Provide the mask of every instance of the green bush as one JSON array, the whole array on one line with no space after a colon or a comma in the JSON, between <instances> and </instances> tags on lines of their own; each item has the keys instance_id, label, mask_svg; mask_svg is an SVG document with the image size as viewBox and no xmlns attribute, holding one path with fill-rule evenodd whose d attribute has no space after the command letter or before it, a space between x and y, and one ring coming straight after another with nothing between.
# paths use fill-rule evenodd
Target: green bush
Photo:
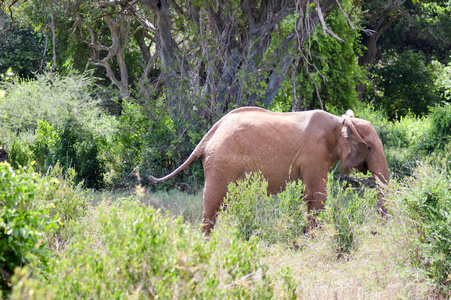
<instances>
[{"instance_id":1,"label":"green bush","mask_svg":"<svg viewBox=\"0 0 451 300\"><path fill-rule=\"evenodd\" d=\"M306 203L302 200L304 188L301 181L287 183L286 190L274 196L267 194L268 182L264 179L260 173L252 173L247 175L245 179L230 184L227 195L224 201L225 210L220 213L221 221L235 226L243 239L248 240L251 236L256 235L268 243L274 243L278 242L293 246L297 237L304 233L307 223Z\"/></svg>"},{"instance_id":2,"label":"green bush","mask_svg":"<svg viewBox=\"0 0 451 300\"><path fill-rule=\"evenodd\" d=\"M451 63L448 63L448 65L442 65L440 62L436 61L432 61L431 63L434 67L436 75L435 76L436 79L435 84L437 88L438 93L444 101L449 102L447 103L451 102Z\"/></svg>"},{"instance_id":3,"label":"green bush","mask_svg":"<svg viewBox=\"0 0 451 300\"><path fill-rule=\"evenodd\" d=\"M39 268L48 269L49 250L45 246L45 235L51 233L57 226L57 216L49 214L52 208L51 203L42 198L49 188L49 183L45 178L41 178L34 172L32 168L13 170L9 164L5 163L0 163L0 286L0 290L6 290L10 287L8 275L12 275L15 268L28 264L33 260L37 260Z\"/></svg>"},{"instance_id":4,"label":"green bush","mask_svg":"<svg viewBox=\"0 0 451 300\"><path fill-rule=\"evenodd\" d=\"M104 182L104 175L106 172L105 163L100 156L100 145L101 141L83 127L81 123L74 119L69 119L58 134L54 152L50 154L52 159L52 164L58 162L62 165L64 169L72 168L76 171L75 183L82 182L86 187L93 188L99 188L103 186Z\"/></svg>"},{"instance_id":5,"label":"green bush","mask_svg":"<svg viewBox=\"0 0 451 300\"><path fill-rule=\"evenodd\" d=\"M37 120L46 121L50 124L58 128L62 127L68 119L73 118L79 119L81 123L89 123L93 121L92 116L99 117L102 113L95 100L91 99L94 88L95 78L86 74L72 74L68 76L61 76L55 73L53 82L49 73L45 73L37 76L36 80L30 80L20 79L13 81L3 81L0 88L6 91L6 95L0 102L0 127L5 133L3 138L5 142L11 143L19 133L30 131L34 131L38 125Z\"/></svg>"},{"instance_id":6,"label":"green bush","mask_svg":"<svg viewBox=\"0 0 451 300\"><path fill-rule=\"evenodd\" d=\"M75 178L76 175L75 170L70 168L65 171L58 162L56 165L48 169L47 176L51 183L49 187L41 197L51 203L50 216L55 218L57 215L60 224L57 230L52 234L47 234L47 240L50 247L58 248L58 243L63 243L67 238L65 235L71 221L77 220L87 215L89 206L89 198L86 194L86 190L82 189L81 184L75 185Z\"/></svg>"},{"instance_id":7,"label":"green bush","mask_svg":"<svg viewBox=\"0 0 451 300\"><path fill-rule=\"evenodd\" d=\"M436 104L440 102L440 96L436 93L435 82L436 79L433 68L425 63L425 59L423 54L408 50L399 55L387 55L386 60L375 68L375 80L377 88L381 91L382 97L376 97L376 102L382 106L390 119L393 120L405 116L410 112L418 116L422 116L428 113L428 107Z\"/></svg>"},{"instance_id":8,"label":"green bush","mask_svg":"<svg viewBox=\"0 0 451 300\"><path fill-rule=\"evenodd\" d=\"M86 186L98 188L103 186L106 169L106 163L114 163L114 157L111 153L113 132L117 129L115 117L109 116L104 113L99 105L99 101L94 100L95 92L95 78L87 74L70 74L66 77L55 73L53 81L50 74L47 73L37 76L36 80L17 80L10 82L2 82L1 88L6 90L6 94L0 102L0 140L9 146L11 164L15 167L26 165L32 161L36 161L36 170L44 174L49 167L59 161L64 169L74 168L77 172L75 179L78 183L83 180Z\"/></svg>"},{"instance_id":9,"label":"green bush","mask_svg":"<svg viewBox=\"0 0 451 300\"><path fill-rule=\"evenodd\" d=\"M37 170L44 174L46 173L49 167L54 161L55 156L54 151L55 147L59 146L58 143L58 133L54 125L50 125L47 121L38 121L38 127L35 132L34 141L30 144L28 146L31 155L29 160L35 160Z\"/></svg>"},{"instance_id":10,"label":"green bush","mask_svg":"<svg viewBox=\"0 0 451 300\"><path fill-rule=\"evenodd\" d=\"M431 108L431 112L428 117L431 123L431 126L429 131L425 142L423 148L429 152L436 150L442 150L447 144L451 142L451 104L447 103L442 106L438 106Z\"/></svg>"},{"instance_id":11,"label":"green bush","mask_svg":"<svg viewBox=\"0 0 451 300\"><path fill-rule=\"evenodd\" d=\"M414 171L413 176L404 180L401 185L398 191L392 195L392 201L397 204L396 208L399 212L404 220L406 236L411 240L412 256L413 263L423 267L430 279L436 284L440 291L447 293L451 291L448 283L451 273L451 177L447 170L449 167L449 161L443 160L441 165L430 165L428 161L421 163Z\"/></svg>"},{"instance_id":12,"label":"green bush","mask_svg":"<svg viewBox=\"0 0 451 300\"><path fill-rule=\"evenodd\" d=\"M87 188L99 188L103 186L104 182L104 175L106 172L105 163L101 156L100 151L102 140L101 138L97 138L76 121L69 119L63 128L59 130L45 121L38 121L38 127L34 137L34 141L27 145L22 145L17 141L14 142L11 152L11 162L13 166L25 165L31 161L36 161L36 170L44 174L48 173L49 168L58 164L63 168L64 172L70 169L75 170L74 182L78 183L82 182Z\"/></svg>"},{"instance_id":13,"label":"green bush","mask_svg":"<svg viewBox=\"0 0 451 300\"><path fill-rule=\"evenodd\" d=\"M362 224L371 216L375 215L376 209L377 191L364 186L364 191L355 190L349 186L347 182L335 182L329 173L327 187L327 200L325 204L325 208L318 217L321 221L335 228L335 235L334 237L337 250L339 254L349 253L356 248L355 238L357 231Z\"/></svg>"},{"instance_id":14,"label":"green bush","mask_svg":"<svg viewBox=\"0 0 451 300\"><path fill-rule=\"evenodd\" d=\"M139 166L141 178L146 178L151 174L157 177L170 173L186 160L202 138L207 127L205 119L202 115L198 115L196 110L177 116L172 116L163 108L159 106L153 108L130 101L124 101L122 113L118 119L119 127L114 140L116 161L114 165L115 184L121 186L135 185L135 170ZM201 189L204 181L202 166L200 162L193 162L190 166L171 180L150 186L151 189L172 189L176 186L185 191L196 192ZM149 181L143 180L142 184L147 185Z\"/></svg>"},{"instance_id":15,"label":"green bush","mask_svg":"<svg viewBox=\"0 0 451 300\"><path fill-rule=\"evenodd\" d=\"M32 160L32 155L33 155L29 147L29 145L19 140L15 140L12 144L9 149L9 154L8 152L10 162L11 164L14 169L18 169L22 166L27 166Z\"/></svg>"},{"instance_id":16,"label":"green bush","mask_svg":"<svg viewBox=\"0 0 451 300\"><path fill-rule=\"evenodd\" d=\"M159 298L168 299L211 299L216 298L245 299L254 298L265 299L274 297L273 279L266 274L267 268L262 262L262 254L255 239L243 241L237 237L237 233L232 229L225 230L218 228L220 234L213 234L208 243L199 231L184 223L181 217L173 218L149 206L140 205L140 200L135 197L130 197L112 203L102 202L89 217L71 223L72 238L54 260L51 269L46 277L41 274L31 274L26 269L16 271L11 299L23 299L30 295L40 295L46 299L86 299L90 298L101 299ZM285 294L293 294L295 288L289 273L284 275L286 281L292 283L283 288Z\"/></svg>"}]
</instances>

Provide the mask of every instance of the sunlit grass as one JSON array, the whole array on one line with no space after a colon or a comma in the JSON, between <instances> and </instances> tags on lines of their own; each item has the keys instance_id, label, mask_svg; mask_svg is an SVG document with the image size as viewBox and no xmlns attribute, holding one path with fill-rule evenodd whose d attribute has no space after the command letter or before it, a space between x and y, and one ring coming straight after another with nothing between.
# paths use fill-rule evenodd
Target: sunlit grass
<instances>
[{"instance_id":1,"label":"sunlit grass","mask_svg":"<svg viewBox=\"0 0 451 300\"><path fill-rule=\"evenodd\" d=\"M202 191L195 194L190 194L184 193L178 190L164 191L160 191L152 193L142 188L140 188L139 196L141 203L152 206L165 212L169 212L172 216L182 216L185 221L195 225L201 224L202 219L203 206L202 201ZM135 194L136 190L123 190L121 191L104 191L100 192L92 191L92 205L96 206L103 201L107 200L110 201L117 201L122 198L131 196L131 195Z\"/></svg>"},{"instance_id":2,"label":"sunlit grass","mask_svg":"<svg viewBox=\"0 0 451 300\"><path fill-rule=\"evenodd\" d=\"M306 221L306 213L296 216L282 210L285 197L296 193L267 197L264 185L244 183L244 189L237 187L229 191L230 201L235 201L239 205L222 213L209 241L200 231L202 216L202 193L192 195L177 191L151 193L141 186L127 191L91 192L88 198L91 203L88 215L67 226L66 242L54 253L55 257L50 274L51 280L21 272L18 284L27 288L15 290L18 300L29 291L50 295L55 288L60 295L67 292L72 295L107 296L115 289L118 300L140 294L150 296L157 292L161 280L168 280L160 287L168 298L173 288L163 288L170 283L182 298L205 290L210 297L221 295L236 298L259 295L265 299L448 299L447 283L433 274L447 277L438 267L447 268L448 247L445 240L435 246L425 239L439 233L446 236L447 230L433 225L450 226L440 221L448 215L426 210L420 205L424 195L433 197L427 201L435 201L444 208L449 204L449 174L443 166L448 166L447 160L437 160L445 165L437 166L421 163L413 171L412 176L401 180L393 179L385 191L390 217L381 217L375 210L376 191L373 185L365 187L350 187L329 177L327 206L319 217L319 227L307 230L292 231L290 226L297 217ZM239 227L243 220L238 220L258 211L267 213L255 219L258 228L243 232ZM98 291L90 289L92 279L101 287ZM60 280L60 274L65 274L70 269L70 278ZM250 196L258 204L244 205ZM160 270L152 269L153 264L162 262ZM446 260L442 262L435 260L438 254ZM428 267L432 262L436 268L435 273ZM182 272L184 277L176 277L174 272ZM423 213L428 213L428 219L422 219ZM428 226L431 231L423 231ZM299 199L298 195L290 197Z\"/></svg>"}]
</instances>

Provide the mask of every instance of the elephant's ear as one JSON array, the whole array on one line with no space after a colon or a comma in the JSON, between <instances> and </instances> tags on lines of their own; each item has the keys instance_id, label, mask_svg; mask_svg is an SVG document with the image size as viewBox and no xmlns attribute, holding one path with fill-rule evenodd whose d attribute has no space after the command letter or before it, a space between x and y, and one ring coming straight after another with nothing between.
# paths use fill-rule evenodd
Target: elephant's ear
<instances>
[{"instance_id":1,"label":"elephant's ear","mask_svg":"<svg viewBox=\"0 0 451 300\"><path fill-rule=\"evenodd\" d=\"M352 119L354 115L352 111L348 110L346 114L342 116L342 124L341 133L343 141L342 145L341 154L342 167L347 174L354 168L358 168L360 164L364 161L368 153L368 146L357 131L353 122Z\"/></svg>"}]
</instances>

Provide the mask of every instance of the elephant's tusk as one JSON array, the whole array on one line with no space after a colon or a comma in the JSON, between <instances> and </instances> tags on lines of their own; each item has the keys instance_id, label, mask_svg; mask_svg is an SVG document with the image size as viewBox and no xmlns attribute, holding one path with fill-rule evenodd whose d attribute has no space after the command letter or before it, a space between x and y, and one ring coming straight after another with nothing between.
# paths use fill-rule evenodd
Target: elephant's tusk
<instances>
[{"instance_id":1,"label":"elephant's tusk","mask_svg":"<svg viewBox=\"0 0 451 300\"><path fill-rule=\"evenodd\" d=\"M383 187L387 187L388 186L387 182L383 176L377 174L373 174L373 176L375 179L377 184Z\"/></svg>"}]
</instances>

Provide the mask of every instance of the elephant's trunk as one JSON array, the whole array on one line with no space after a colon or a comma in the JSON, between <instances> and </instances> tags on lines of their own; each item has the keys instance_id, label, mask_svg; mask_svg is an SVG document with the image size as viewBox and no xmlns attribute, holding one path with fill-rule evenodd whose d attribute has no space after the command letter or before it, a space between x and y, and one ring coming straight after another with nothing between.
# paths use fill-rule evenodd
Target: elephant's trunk
<instances>
[{"instance_id":1,"label":"elephant's trunk","mask_svg":"<svg viewBox=\"0 0 451 300\"><path fill-rule=\"evenodd\" d=\"M375 179L378 191L378 195L377 206L379 210L379 212L383 215L388 215L387 210L385 206L385 202L386 200L384 190L388 185L389 179L389 174L388 167L382 172L373 173L373 176Z\"/></svg>"}]
</instances>

